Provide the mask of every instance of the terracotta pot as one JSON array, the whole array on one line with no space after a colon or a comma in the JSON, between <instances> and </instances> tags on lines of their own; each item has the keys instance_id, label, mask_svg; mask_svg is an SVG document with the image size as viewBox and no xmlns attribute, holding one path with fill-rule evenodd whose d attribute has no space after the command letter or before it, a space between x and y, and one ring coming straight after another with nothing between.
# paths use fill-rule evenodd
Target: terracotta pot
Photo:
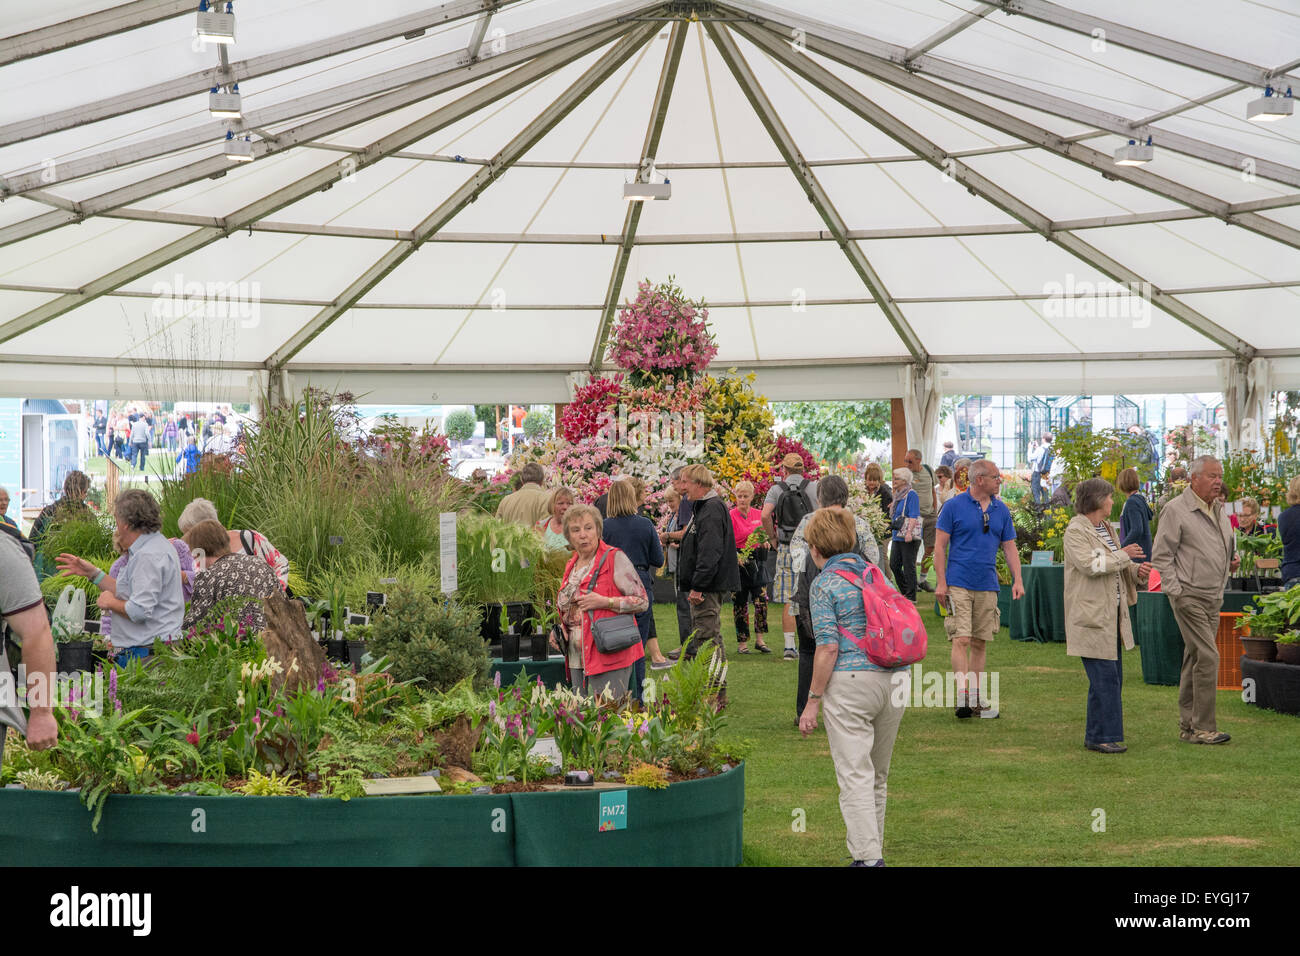
<instances>
[{"instance_id":1,"label":"terracotta pot","mask_svg":"<svg viewBox=\"0 0 1300 956\"><path fill-rule=\"evenodd\" d=\"M1256 638L1243 635L1241 639L1244 654L1248 659L1269 662L1274 661L1277 657L1277 646L1274 638Z\"/></svg>"}]
</instances>

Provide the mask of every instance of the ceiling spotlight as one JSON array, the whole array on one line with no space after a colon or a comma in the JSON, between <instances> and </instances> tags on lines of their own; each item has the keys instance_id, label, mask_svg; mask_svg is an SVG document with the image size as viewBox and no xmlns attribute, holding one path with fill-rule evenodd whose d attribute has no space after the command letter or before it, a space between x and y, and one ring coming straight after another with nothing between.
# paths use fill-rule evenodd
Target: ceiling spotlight
<instances>
[{"instance_id":1,"label":"ceiling spotlight","mask_svg":"<svg viewBox=\"0 0 1300 956\"><path fill-rule=\"evenodd\" d=\"M1269 86L1265 88L1263 96L1247 104L1247 119L1256 122L1270 122L1279 120L1292 115L1294 102L1292 98L1292 90L1288 86L1285 95L1275 94L1273 87Z\"/></svg>"},{"instance_id":2,"label":"ceiling spotlight","mask_svg":"<svg viewBox=\"0 0 1300 956\"><path fill-rule=\"evenodd\" d=\"M197 35L200 41L221 44L233 44L235 40L235 20L232 2L225 3L225 12L218 12L221 3L216 3L211 10L207 0L200 0L197 22Z\"/></svg>"},{"instance_id":3,"label":"ceiling spotlight","mask_svg":"<svg viewBox=\"0 0 1300 956\"><path fill-rule=\"evenodd\" d=\"M210 88L209 103L210 114L215 118L241 118L241 96L238 90L238 84L234 84L229 90L224 92L218 87Z\"/></svg>"},{"instance_id":4,"label":"ceiling spotlight","mask_svg":"<svg viewBox=\"0 0 1300 956\"><path fill-rule=\"evenodd\" d=\"M228 160L235 162L253 162L253 145L249 136L245 136L242 140L235 137L233 131L228 130L225 142L225 154Z\"/></svg>"},{"instance_id":5,"label":"ceiling spotlight","mask_svg":"<svg viewBox=\"0 0 1300 956\"><path fill-rule=\"evenodd\" d=\"M623 198L629 202L655 200L668 200L671 196L671 190L670 181L666 179L663 183L645 183L637 182L624 184Z\"/></svg>"},{"instance_id":6,"label":"ceiling spotlight","mask_svg":"<svg viewBox=\"0 0 1300 956\"><path fill-rule=\"evenodd\" d=\"M1134 140L1129 140L1128 144L1117 149L1114 154L1114 161L1116 165L1129 166L1143 165L1152 161L1154 157L1154 149L1150 135L1144 144L1138 143Z\"/></svg>"}]
</instances>

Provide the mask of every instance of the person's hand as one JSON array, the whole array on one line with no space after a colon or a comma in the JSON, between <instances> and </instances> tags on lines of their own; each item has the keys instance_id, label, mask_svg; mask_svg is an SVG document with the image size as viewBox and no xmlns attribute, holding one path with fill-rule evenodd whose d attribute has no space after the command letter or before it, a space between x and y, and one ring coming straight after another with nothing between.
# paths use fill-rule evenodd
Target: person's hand
<instances>
[{"instance_id":1,"label":"person's hand","mask_svg":"<svg viewBox=\"0 0 1300 956\"><path fill-rule=\"evenodd\" d=\"M948 587L945 581L937 584L934 591L936 601L942 606L948 606Z\"/></svg>"},{"instance_id":2,"label":"person's hand","mask_svg":"<svg viewBox=\"0 0 1300 956\"><path fill-rule=\"evenodd\" d=\"M1230 571L1235 572L1239 569L1241 562L1241 558L1240 554L1235 554L1230 564Z\"/></svg>"},{"instance_id":3,"label":"person's hand","mask_svg":"<svg viewBox=\"0 0 1300 956\"><path fill-rule=\"evenodd\" d=\"M1145 552L1141 544L1135 542L1128 545L1121 549L1126 554L1132 559L1138 559L1144 557Z\"/></svg>"},{"instance_id":4,"label":"person's hand","mask_svg":"<svg viewBox=\"0 0 1300 956\"><path fill-rule=\"evenodd\" d=\"M799 724L799 729L802 735L806 737L816 730L818 725L817 721L819 709L819 702L816 700L809 700L806 704L803 712L800 717Z\"/></svg>"},{"instance_id":5,"label":"person's hand","mask_svg":"<svg viewBox=\"0 0 1300 956\"><path fill-rule=\"evenodd\" d=\"M66 573L91 579L98 574L99 569L89 561L69 553L61 553L56 559L56 564L60 570Z\"/></svg>"},{"instance_id":6,"label":"person's hand","mask_svg":"<svg viewBox=\"0 0 1300 956\"><path fill-rule=\"evenodd\" d=\"M556 651L560 651L561 649L557 639L553 631L549 637L549 643L551 648Z\"/></svg>"},{"instance_id":7,"label":"person's hand","mask_svg":"<svg viewBox=\"0 0 1300 956\"><path fill-rule=\"evenodd\" d=\"M1024 597L1025 591L1022 581L1018 580L1013 583L1012 592L1012 600L1018 600Z\"/></svg>"},{"instance_id":8,"label":"person's hand","mask_svg":"<svg viewBox=\"0 0 1300 956\"><path fill-rule=\"evenodd\" d=\"M97 607L101 610L115 610L114 606L117 602L116 595L110 591L101 591L96 600Z\"/></svg>"},{"instance_id":9,"label":"person's hand","mask_svg":"<svg viewBox=\"0 0 1300 956\"><path fill-rule=\"evenodd\" d=\"M585 592L577 596L575 602L580 610L585 613L597 610L609 610L609 597L597 593Z\"/></svg>"},{"instance_id":10,"label":"person's hand","mask_svg":"<svg viewBox=\"0 0 1300 956\"><path fill-rule=\"evenodd\" d=\"M1140 580L1146 582L1154 569L1152 564L1149 562L1143 562L1138 566L1137 573Z\"/></svg>"},{"instance_id":11,"label":"person's hand","mask_svg":"<svg viewBox=\"0 0 1300 956\"><path fill-rule=\"evenodd\" d=\"M29 748L35 750L45 750L53 748L57 744L58 730L57 722L51 710L43 708L39 710L33 710L29 716L26 735L26 743Z\"/></svg>"},{"instance_id":12,"label":"person's hand","mask_svg":"<svg viewBox=\"0 0 1300 956\"><path fill-rule=\"evenodd\" d=\"M702 603L704 597L701 591L693 590L689 593L688 597L689 603L696 604Z\"/></svg>"}]
</instances>

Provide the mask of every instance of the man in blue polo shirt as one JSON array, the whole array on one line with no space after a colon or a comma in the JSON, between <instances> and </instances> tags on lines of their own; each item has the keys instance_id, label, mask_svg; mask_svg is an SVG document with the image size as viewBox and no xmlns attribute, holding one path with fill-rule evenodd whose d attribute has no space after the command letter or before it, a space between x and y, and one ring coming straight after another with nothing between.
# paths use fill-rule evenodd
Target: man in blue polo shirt
<instances>
[{"instance_id":1,"label":"man in blue polo shirt","mask_svg":"<svg viewBox=\"0 0 1300 956\"><path fill-rule=\"evenodd\" d=\"M1013 576L1012 599L1019 600L1024 594L1020 564L1015 542L1016 533L1009 508L996 497L1002 479L995 463L979 459L970 465L968 491L950 499L941 511L937 523L934 562L937 575L936 599L951 611L944 624L952 644L951 659L957 693L956 717L969 718L978 712L981 716L996 717L998 711L984 708L978 698L978 681L969 697L967 683L985 670L987 640L991 640L999 628L997 601L999 589L995 563L998 548L1002 547Z\"/></svg>"}]
</instances>

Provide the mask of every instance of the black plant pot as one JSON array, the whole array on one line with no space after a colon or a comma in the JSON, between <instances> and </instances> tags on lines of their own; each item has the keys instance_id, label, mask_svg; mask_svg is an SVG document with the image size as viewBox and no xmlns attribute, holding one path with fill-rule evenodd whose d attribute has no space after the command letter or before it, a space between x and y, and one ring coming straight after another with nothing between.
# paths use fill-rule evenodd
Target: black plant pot
<instances>
[{"instance_id":1,"label":"black plant pot","mask_svg":"<svg viewBox=\"0 0 1300 956\"><path fill-rule=\"evenodd\" d=\"M347 640L346 645L347 659L350 664L355 667L360 667L362 658L366 652L367 642L363 640L359 641Z\"/></svg>"},{"instance_id":2,"label":"black plant pot","mask_svg":"<svg viewBox=\"0 0 1300 956\"><path fill-rule=\"evenodd\" d=\"M347 660L348 655L347 650L347 641L343 639L328 639L322 642L328 658L335 661L342 661Z\"/></svg>"},{"instance_id":3,"label":"black plant pot","mask_svg":"<svg viewBox=\"0 0 1300 956\"><path fill-rule=\"evenodd\" d=\"M1230 581L1230 589L1247 592L1258 592L1259 588L1256 579L1253 575L1245 577L1233 577Z\"/></svg>"},{"instance_id":4,"label":"black plant pot","mask_svg":"<svg viewBox=\"0 0 1300 956\"><path fill-rule=\"evenodd\" d=\"M549 634L545 632L532 634L530 638L531 648L531 659L535 662L546 662L549 658Z\"/></svg>"},{"instance_id":5,"label":"black plant pot","mask_svg":"<svg viewBox=\"0 0 1300 956\"><path fill-rule=\"evenodd\" d=\"M490 644L499 640L501 635L500 620L501 604L487 604L482 606L482 615L480 629L483 638Z\"/></svg>"},{"instance_id":6,"label":"black plant pot","mask_svg":"<svg viewBox=\"0 0 1300 956\"><path fill-rule=\"evenodd\" d=\"M501 660L504 662L517 662L519 659L519 651L520 639L518 634L501 634Z\"/></svg>"},{"instance_id":7,"label":"black plant pot","mask_svg":"<svg viewBox=\"0 0 1300 956\"><path fill-rule=\"evenodd\" d=\"M509 624L517 634L521 633L525 630L526 622L533 618L534 614L533 604L527 602L511 602L506 605Z\"/></svg>"},{"instance_id":8,"label":"black plant pot","mask_svg":"<svg viewBox=\"0 0 1300 956\"><path fill-rule=\"evenodd\" d=\"M86 671L92 670L93 664L91 651L92 647L92 641L72 641L58 644L58 667L61 672Z\"/></svg>"}]
</instances>

